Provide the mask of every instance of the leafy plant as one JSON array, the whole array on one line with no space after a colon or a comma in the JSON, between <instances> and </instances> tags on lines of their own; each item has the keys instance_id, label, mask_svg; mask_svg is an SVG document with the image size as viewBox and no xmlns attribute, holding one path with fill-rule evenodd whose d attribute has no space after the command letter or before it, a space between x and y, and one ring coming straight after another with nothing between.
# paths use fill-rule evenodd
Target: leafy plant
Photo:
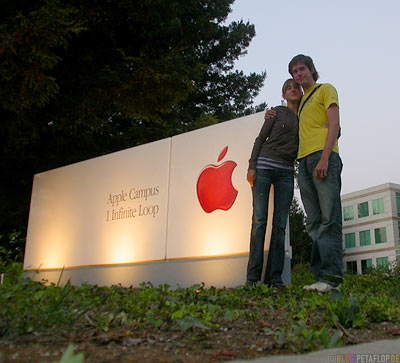
<instances>
[{"instance_id":1,"label":"leafy plant","mask_svg":"<svg viewBox=\"0 0 400 363\"><path fill-rule=\"evenodd\" d=\"M73 345L69 345L62 357L61 361L58 363L84 363L84 357L83 353L74 354L74 349Z\"/></svg>"},{"instance_id":2,"label":"leafy plant","mask_svg":"<svg viewBox=\"0 0 400 363\"><path fill-rule=\"evenodd\" d=\"M339 322L343 326L347 328L351 327L355 328L367 325L367 320L365 315L361 309L359 301L351 295L349 296L343 296L335 301L336 300L332 300L332 302L329 306L329 309L332 315L332 319L334 323Z\"/></svg>"},{"instance_id":3,"label":"leafy plant","mask_svg":"<svg viewBox=\"0 0 400 363\"><path fill-rule=\"evenodd\" d=\"M342 343L341 339L342 335L340 331L336 331L335 333L331 334L326 326L318 327L320 326L308 326L303 320L297 323L278 330L274 334L277 338L277 343L280 348L288 348L296 352L301 353L323 348L328 349L340 346Z\"/></svg>"}]
</instances>

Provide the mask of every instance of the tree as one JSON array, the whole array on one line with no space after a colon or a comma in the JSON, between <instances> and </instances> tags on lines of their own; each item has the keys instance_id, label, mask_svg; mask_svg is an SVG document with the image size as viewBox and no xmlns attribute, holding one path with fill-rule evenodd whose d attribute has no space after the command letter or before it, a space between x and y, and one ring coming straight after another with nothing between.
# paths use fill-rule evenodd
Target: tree
<instances>
[{"instance_id":1,"label":"tree","mask_svg":"<svg viewBox=\"0 0 400 363\"><path fill-rule=\"evenodd\" d=\"M292 250L292 265L301 264L305 263L310 262L311 253L312 241L306 231L305 224L306 217L304 211L300 206L298 200L294 197L290 208L289 217L290 231L290 235Z\"/></svg>"},{"instance_id":2,"label":"tree","mask_svg":"<svg viewBox=\"0 0 400 363\"><path fill-rule=\"evenodd\" d=\"M37 0L0 0L0 120L1 152L0 167L2 171L0 187L0 243L4 243L5 236L15 230L20 230L26 227L30 194L33 174L96 156L174 135L213 123L227 120L259 110L264 106L253 106L252 101L263 84L266 73L245 75L233 69L235 60L246 53L246 49L255 34L254 26L242 21L224 24L233 0Z\"/></svg>"}]
</instances>

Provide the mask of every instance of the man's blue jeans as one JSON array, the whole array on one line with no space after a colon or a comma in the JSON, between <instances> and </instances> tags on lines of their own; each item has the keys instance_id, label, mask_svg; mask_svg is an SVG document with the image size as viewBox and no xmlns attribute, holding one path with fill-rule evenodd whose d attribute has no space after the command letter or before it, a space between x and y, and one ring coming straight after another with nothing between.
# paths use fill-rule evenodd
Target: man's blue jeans
<instances>
[{"instance_id":1,"label":"man's blue jeans","mask_svg":"<svg viewBox=\"0 0 400 363\"><path fill-rule=\"evenodd\" d=\"M343 281L343 263L342 240L342 218L340 194L341 190L341 180L342 162L338 154L334 152L331 153L328 166L327 177L321 180L316 180L313 175L314 170L320 159L322 151L318 151L300 160L299 169L299 184L302 200L307 217L307 231L313 241L311 256L311 268L318 281L326 282L335 285Z\"/></svg>"},{"instance_id":2,"label":"man's blue jeans","mask_svg":"<svg viewBox=\"0 0 400 363\"><path fill-rule=\"evenodd\" d=\"M293 171L281 170L278 169L270 170L257 169L255 182L252 189L253 197L253 211L251 235L249 260L247 270L247 281L254 282L260 281L263 267L264 247L265 236L268 212L268 202L271 183L274 185L274 207L272 233L267 263L267 267L264 282L270 285L282 285L282 273L284 264L285 230L290 207L293 196L294 184L294 175Z\"/></svg>"}]
</instances>

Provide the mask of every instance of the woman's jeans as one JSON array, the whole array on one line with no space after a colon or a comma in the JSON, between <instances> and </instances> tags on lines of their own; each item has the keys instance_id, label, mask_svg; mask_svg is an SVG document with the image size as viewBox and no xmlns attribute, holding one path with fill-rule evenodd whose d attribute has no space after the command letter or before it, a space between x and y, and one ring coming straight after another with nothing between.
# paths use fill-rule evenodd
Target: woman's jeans
<instances>
[{"instance_id":1,"label":"woman's jeans","mask_svg":"<svg viewBox=\"0 0 400 363\"><path fill-rule=\"evenodd\" d=\"M334 152L331 153L328 166L327 177L321 180L316 180L313 175L314 170L320 159L322 151L318 151L300 160L299 168L299 184L302 200L307 216L307 231L313 241L311 256L311 268L318 281L327 282L335 286L343 280L342 225L341 198L340 200L342 162L338 154Z\"/></svg>"},{"instance_id":2,"label":"woman's jeans","mask_svg":"<svg viewBox=\"0 0 400 363\"><path fill-rule=\"evenodd\" d=\"M294 175L293 171L281 170L277 169L269 170L257 169L256 174L256 178L252 189L253 197L253 211L251 235L249 260L247 270L247 281L254 282L260 281L263 267L264 247L265 236L268 212L268 202L271 183L274 185L274 205L273 222L271 240L268 254L267 267L264 282L270 285L283 285L281 277L284 265L285 232L289 211L293 196L294 184Z\"/></svg>"}]
</instances>

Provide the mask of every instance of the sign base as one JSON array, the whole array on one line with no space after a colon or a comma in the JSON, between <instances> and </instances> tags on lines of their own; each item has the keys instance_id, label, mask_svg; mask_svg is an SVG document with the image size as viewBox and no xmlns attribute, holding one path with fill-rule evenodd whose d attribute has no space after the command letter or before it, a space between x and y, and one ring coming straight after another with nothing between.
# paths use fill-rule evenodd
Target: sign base
<instances>
[{"instance_id":1,"label":"sign base","mask_svg":"<svg viewBox=\"0 0 400 363\"><path fill-rule=\"evenodd\" d=\"M106 266L96 266L62 269L32 271L28 272L30 278L36 281L44 280L50 283L64 285L69 282L73 285L79 285L86 284L104 286L121 285L125 287L139 287L140 284L149 282L154 286L165 284L171 285L171 289L184 288L203 283L206 287L229 288L237 287L245 284L248 255L212 258L183 260L169 260L161 262ZM291 284L290 265L290 257L285 253L285 265L282 277L284 284ZM265 262L267 259L267 254L265 254Z\"/></svg>"}]
</instances>

